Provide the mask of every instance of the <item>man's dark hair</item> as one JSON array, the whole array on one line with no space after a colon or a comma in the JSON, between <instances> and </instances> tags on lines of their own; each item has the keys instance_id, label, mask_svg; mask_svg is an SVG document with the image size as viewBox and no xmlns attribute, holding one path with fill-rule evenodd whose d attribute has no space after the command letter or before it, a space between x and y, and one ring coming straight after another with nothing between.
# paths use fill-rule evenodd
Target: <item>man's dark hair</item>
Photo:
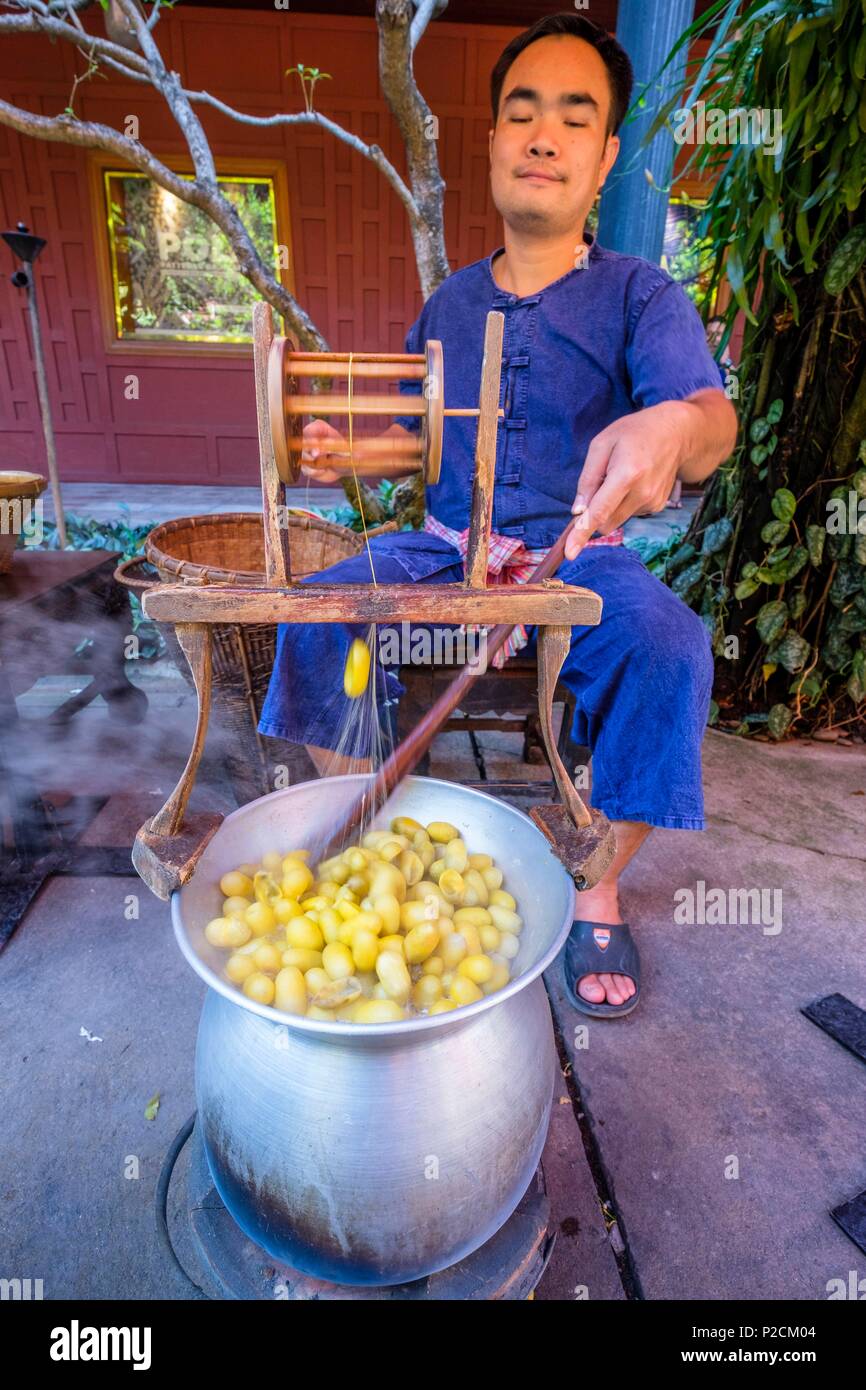
<instances>
[{"instance_id":1,"label":"man's dark hair","mask_svg":"<svg viewBox=\"0 0 866 1390\"><path fill-rule=\"evenodd\" d=\"M611 94L611 107L608 134L616 133L624 118L630 102L634 79L631 62L626 52L616 39L595 23L583 16L568 12L562 12L540 18L529 28L516 36L503 51L491 73L491 101L494 126L498 118L500 98L506 74L519 55L535 41L553 35L568 35L582 39L596 49L607 67Z\"/></svg>"}]
</instances>

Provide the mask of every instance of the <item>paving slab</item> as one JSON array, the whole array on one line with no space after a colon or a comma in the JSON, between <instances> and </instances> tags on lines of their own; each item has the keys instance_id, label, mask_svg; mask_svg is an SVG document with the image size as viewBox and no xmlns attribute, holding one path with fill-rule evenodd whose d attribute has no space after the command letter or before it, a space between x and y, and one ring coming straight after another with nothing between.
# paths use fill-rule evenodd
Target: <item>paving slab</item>
<instances>
[{"instance_id":1,"label":"paving slab","mask_svg":"<svg viewBox=\"0 0 866 1390\"><path fill-rule=\"evenodd\" d=\"M548 973L548 985L621 1225L645 1297L652 1299L825 1299L829 1280L864 1270L864 1257L831 1220L828 1210L866 1187L866 1066L800 1015L803 1004L837 991L865 1009L866 847L860 791L866 784L865 751L792 744L770 747L712 734L705 747L710 829L706 833L656 831L624 875L624 909L640 944L644 994L638 1010L620 1021L589 1020L574 1011L563 994L559 962ZM762 889L781 892L781 931L771 919L728 925L676 923L674 893L701 883L711 888Z\"/></svg>"}]
</instances>

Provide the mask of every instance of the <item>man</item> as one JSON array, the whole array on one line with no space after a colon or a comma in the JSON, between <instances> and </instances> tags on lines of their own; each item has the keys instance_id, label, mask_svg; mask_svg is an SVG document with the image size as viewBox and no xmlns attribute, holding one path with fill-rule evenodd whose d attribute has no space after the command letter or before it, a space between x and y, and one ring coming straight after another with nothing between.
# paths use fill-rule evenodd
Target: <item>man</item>
<instances>
[{"instance_id":1,"label":"man","mask_svg":"<svg viewBox=\"0 0 866 1390\"><path fill-rule=\"evenodd\" d=\"M619 911L618 878L652 827L703 829L700 752L713 679L709 640L704 624L621 543L620 526L636 513L661 510L676 481L700 483L731 453L738 428L698 316L684 293L657 265L604 251L584 230L588 213L618 154L618 129L629 104L633 77L627 55L615 40L582 16L565 13L542 19L507 45L491 76L493 124L489 139L492 195L505 223L505 248L455 273L431 296L407 338L406 351L418 353L428 337L443 340L446 402L463 407L477 400L486 313L497 308L505 315L500 422L492 526L516 564L533 562L576 517L558 578L599 592L605 605L600 627L576 629L561 677L577 697L574 739L593 750L593 803L614 822L615 862L596 888L580 894L580 912L565 947L566 980L574 1007L598 1017L624 1016L639 1002L640 964L633 938ZM372 546L376 582L454 582L462 580L474 458L474 420L446 420L441 482L428 489L426 530L373 538ZM307 743L320 771L334 746L347 632L341 627L319 625L306 629L282 627L274 675L260 725L262 732ZM366 555L333 566L318 578L369 583L371 565ZM326 456L331 427L320 421L307 427L311 458ZM419 422L408 416L386 433L405 436ZM338 475L318 470L314 476L330 483ZM388 692L402 690L391 674Z\"/></svg>"}]
</instances>

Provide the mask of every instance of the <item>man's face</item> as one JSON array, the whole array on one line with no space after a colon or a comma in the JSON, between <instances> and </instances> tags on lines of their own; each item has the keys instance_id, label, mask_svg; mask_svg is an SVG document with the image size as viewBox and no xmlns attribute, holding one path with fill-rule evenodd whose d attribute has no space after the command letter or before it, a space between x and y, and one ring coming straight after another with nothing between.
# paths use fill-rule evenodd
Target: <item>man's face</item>
<instances>
[{"instance_id":1,"label":"man's face","mask_svg":"<svg viewBox=\"0 0 866 1390\"><path fill-rule=\"evenodd\" d=\"M508 225L514 229L543 236L564 234L583 223L618 153L619 139L607 135L612 99L607 67L593 46L572 36L550 36L532 43L509 68L503 84L496 127L490 133L491 186L494 203Z\"/></svg>"}]
</instances>

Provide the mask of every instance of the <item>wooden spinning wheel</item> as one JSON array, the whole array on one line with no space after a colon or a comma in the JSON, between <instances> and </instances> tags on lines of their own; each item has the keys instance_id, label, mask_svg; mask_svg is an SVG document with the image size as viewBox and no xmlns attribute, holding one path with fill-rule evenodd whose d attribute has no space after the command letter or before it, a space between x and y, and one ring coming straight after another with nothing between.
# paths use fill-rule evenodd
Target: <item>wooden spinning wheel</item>
<instances>
[{"instance_id":1,"label":"wooden spinning wheel","mask_svg":"<svg viewBox=\"0 0 866 1390\"><path fill-rule=\"evenodd\" d=\"M272 447L277 470L283 484L295 484L299 481L305 416L337 416L349 421L350 439L330 441L328 462L320 465L348 475L386 477L422 472L427 485L435 485L440 479L444 420L446 416L479 417L480 408L445 408L443 345L437 340L427 340L424 354L352 353L298 351L288 337L274 336L270 347L267 366L267 392ZM418 416L421 422L420 437L408 439L354 437L352 425L355 418L389 416ZM341 391L314 393L303 388L312 379L325 377L346 381ZM421 381L421 396L386 390L400 380ZM354 390L357 383L374 382L382 388L378 393Z\"/></svg>"}]
</instances>

